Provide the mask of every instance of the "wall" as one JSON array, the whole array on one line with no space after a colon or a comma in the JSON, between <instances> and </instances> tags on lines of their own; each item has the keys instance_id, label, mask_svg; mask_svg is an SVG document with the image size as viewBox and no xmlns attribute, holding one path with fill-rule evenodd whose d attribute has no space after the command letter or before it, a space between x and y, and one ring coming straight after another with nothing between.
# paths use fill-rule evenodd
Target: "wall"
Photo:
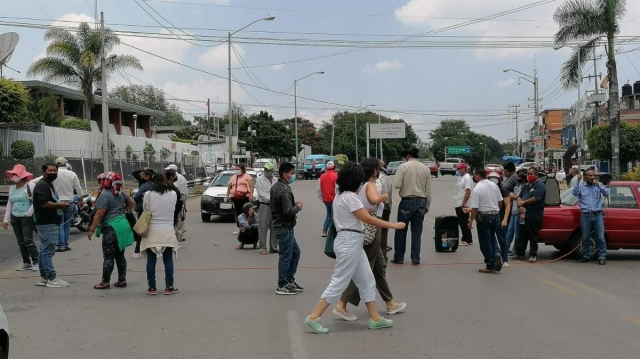
<instances>
[{"instance_id":1,"label":"wall","mask_svg":"<svg viewBox=\"0 0 640 359\"><path fill-rule=\"evenodd\" d=\"M34 145L35 149L35 153L34 157L42 157L46 155L43 133L22 131L7 129L0 129L0 139L2 142L3 153L2 151L3 156L10 156L10 149L12 143L18 140L26 140L31 141Z\"/></svg>"},{"instance_id":2,"label":"wall","mask_svg":"<svg viewBox=\"0 0 640 359\"><path fill-rule=\"evenodd\" d=\"M561 136L563 125L563 116L566 110L551 110L544 114L543 113L543 118L546 130L549 132L549 136L545 142L545 149L556 148L562 148L562 140Z\"/></svg>"}]
</instances>

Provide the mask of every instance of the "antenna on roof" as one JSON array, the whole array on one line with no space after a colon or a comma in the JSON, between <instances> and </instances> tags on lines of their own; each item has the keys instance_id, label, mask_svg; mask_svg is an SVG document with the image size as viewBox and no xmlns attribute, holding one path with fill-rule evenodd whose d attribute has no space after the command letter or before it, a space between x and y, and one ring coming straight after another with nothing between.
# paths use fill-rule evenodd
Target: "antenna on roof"
<instances>
[{"instance_id":1,"label":"antenna on roof","mask_svg":"<svg viewBox=\"0 0 640 359\"><path fill-rule=\"evenodd\" d=\"M5 64L7 64L13 53L18 43L19 39L19 35L14 32L11 32L0 35L0 79L2 76L2 67L9 67Z\"/></svg>"}]
</instances>

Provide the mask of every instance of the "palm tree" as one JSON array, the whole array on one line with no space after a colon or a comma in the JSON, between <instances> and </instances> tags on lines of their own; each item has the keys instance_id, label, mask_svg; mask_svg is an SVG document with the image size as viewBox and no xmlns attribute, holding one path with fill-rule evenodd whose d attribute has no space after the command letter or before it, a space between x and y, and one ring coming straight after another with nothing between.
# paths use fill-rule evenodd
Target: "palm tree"
<instances>
[{"instance_id":1,"label":"palm tree","mask_svg":"<svg viewBox=\"0 0 640 359\"><path fill-rule=\"evenodd\" d=\"M28 77L42 75L44 81L76 85L83 94L85 102L85 111L87 119L91 120L91 110L94 106L93 95L94 84L101 84L101 71L102 31L92 28L86 23L82 23L75 34L59 28L53 28L47 31L44 38L49 42L47 49L47 57L35 61L28 69ZM136 57L129 55L121 55L109 54L120 41L118 37L107 28L104 33L105 67L108 75L117 70L122 70L130 68L142 70L140 62Z\"/></svg>"},{"instance_id":2,"label":"palm tree","mask_svg":"<svg viewBox=\"0 0 640 359\"><path fill-rule=\"evenodd\" d=\"M586 42L574 50L571 56L563 65L561 71L563 85L566 89L578 87L581 81L581 69L588 60L589 51L598 44L600 38L606 37L607 43L606 50L608 58L607 64L609 85L609 96L608 113L611 126L612 165L611 166L613 178L617 179L620 175L620 163L618 151L620 144L620 109L617 70L615 54L615 37L619 32L619 21L624 17L626 6L626 0L569 0L558 8L554 14L554 20L560 27L555 36L555 44L563 46L571 42Z\"/></svg>"}]
</instances>

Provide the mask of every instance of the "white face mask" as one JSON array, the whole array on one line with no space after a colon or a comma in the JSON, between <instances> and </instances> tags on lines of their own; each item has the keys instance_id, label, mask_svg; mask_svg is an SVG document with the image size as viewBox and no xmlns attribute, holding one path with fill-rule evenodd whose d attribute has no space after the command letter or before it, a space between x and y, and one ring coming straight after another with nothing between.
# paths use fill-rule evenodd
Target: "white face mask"
<instances>
[{"instance_id":1,"label":"white face mask","mask_svg":"<svg viewBox=\"0 0 640 359\"><path fill-rule=\"evenodd\" d=\"M21 181L21 178L19 176L15 175L13 175L11 179L12 182L17 183Z\"/></svg>"},{"instance_id":2,"label":"white face mask","mask_svg":"<svg viewBox=\"0 0 640 359\"><path fill-rule=\"evenodd\" d=\"M238 170L236 171L236 175L240 176L241 174L242 176L242 171Z\"/></svg>"},{"instance_id":3,"label":"white face mask","mask_svg":"<svg viewBox=\"0 0 640 359\"><path fill-rule=\"evenodd\" d=\"M499 184L499 179L495 178L491 178L490 181L496 184Z\"/></svg>"}]
</instances>

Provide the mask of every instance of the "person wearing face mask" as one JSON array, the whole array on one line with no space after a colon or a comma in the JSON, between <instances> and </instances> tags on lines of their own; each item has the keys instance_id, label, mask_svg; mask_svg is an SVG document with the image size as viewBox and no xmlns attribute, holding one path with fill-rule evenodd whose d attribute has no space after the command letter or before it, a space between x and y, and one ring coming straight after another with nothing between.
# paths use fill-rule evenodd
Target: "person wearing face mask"
<instances>
[{"instance_id":1,"label":"person wearing face mask","mask_svg":"<svg viewBox=\"0 0 640 359\"><path fill-rule=\"evenodd\" d=\"M538 232L541 226L543 217L546 195L546 189L545 184L538 180L538 172L536 167L529 167L527 174L527 182L522 188L517 199L517 205L519 209L520 215L524 215L524 224L520 226L520 238L516 244L516 253L511 258L515 260L524 260L527 244L530 244L529 257L529 262L534 264L537 260L538 242Z\"/></svg>"},{"instance_id":2,"label":"person wearing face mask","mask_svg":"<svg viewBox=\"0 0 640 359\"><path fill-rule=\"evenodd\" d=\"M277 253L278 251L277 242L274 230L273 230L270 206L270 192L272 187L275 182L274 175L274 165L268 161L264 166L264 170L263 175L258 177L256 181L256 189L259 203L258 210L258 219L259 247L261 255L265 255L268 253ZM269 251L267 251L267 234L269 234Z\"/></svg>"},{"instance_id":3,"label":"person wearing face mask","mask_svg":"<svg viewBox=\"0 0 640 359\"><path fill-rule=\"evenodd\" d=\"M24 263L15 270L21 271L25 271L29 270L38 271L38 249L34 241L33 236L35 225L32 217L33 213L32 195L35 184L30 182L34 177L23 165L17 164L12 170L6 171L6 175L9 180L14 183L9 189L9 198L6 207L3 228L7 230L10 222L15 234L22 257Z\"/></svg>"},{"instance_id":4,"label":"person wearing face mask","mask_svg":"<svg viewBox=\"0 0 640 359\"><path fill-rule=\"evenodd\" d=\"M182 208L176 224L176 235L179 242L183 242L186 240L185 236L186 230L185 223L187 210L186 205L187 205L188 191L188 182L186 178L179 172L179 168L176 164L172 164L165 168L165 172L171 170L175 174L173 179L171 179L172 182L179 191L180 195L179 200L182 204L181 208Z\"/></svg>"},{"instance_id":5,"label":"person wearing face mask","mask_svg":"<svg viewBox=\"0 0 640 359\"><path fill-rule=\"evenodd\" d=\"M254 185L252 177L246 173L246 168L244 164L239 164L236 172L229 181L225 202L227 202L231 199L234 206L236 220L237 230L233 232L234 235L238 235L240 225L237 219L242 212L244 204L253 200Z\"/></svg>"},{"instance_id":6,"label":"person wearing face mask","mask_svg":"<svg viewBox=\"0 0 640 359\"><path fill-rule=\"evenodd\" d=\"M55 163L58 168L58 173L57 178L53 184L61 200L70 204L69 208L63 212L63 221L56 251L59 252L64 252L70 250L69 241L71 222L72 218L77 210L74 203L74 199L75 195L82 197L84 193L77 175L67 167L68 163L67 159L63 157L58 157L55 162ZM82 201L80 201L79 206L82 207Z\"/></svg>"},{"instance_id":7,"label":"person wearing face mask","mask_svg":"<svg viewBox=\"0 0 640 359\"><path fill-rule=\"evenodd\" d=\"M295 295L303 291L303 288L296 283L295 277L301 252L295 237L294 228L297 223L297 213L303 209L303 204L300 202L296 202L290 186L295 180L295 167L292 163L287 162L280 164L279 171L279 178L277 182L272 185L270 192L270 209L272 217L273 228L278 242L279 253L278 274L278 285L276 290L276 294L281 295Z\"/></svg>"},{"instance_id":8,"label":"person wearing face mask","mask_svg":"<svg viewBox=\"0 0 640 359\"><path fill-rule=\"evenodd\" d=\"M604 236L603 207L602 197L610 197L610 190L606 187L595 178L595 171L590 169L585 172L585 178L583 182L582 176L577 176L577 185L573 187L572 194L579 198L581 216L582 242L582 248L583 258L579 259L579 263L585 263L591 261L591 238L595 238L598 252L599 264L606 265L606 244Z\"/></svg>"},{"instance_id":9,"label":"person wearing face mask","mask_svg":"<svg viewBox=\"0 0 640 359\"><path fill-rule=\"evenodd\" d=\"M67 202L60 201L57 193L53 185L58 175L58 168L55 163L47 163L42 166L43 177L35 186L33 192L33 205L37 231L41 242L41 246L38 260L41 278L37 285L52 288L59 288L68 287L69 283L57 277L53 264L53 258L60 233L60 229L63 218L63 211L68 210L71 205Z\"/></svg>"},{"instance_id":10,"label":"person wearing face mask","mask_svg":"<svg viewBox=\"0 0 640 359\"><path fill-rule=\"evenodd\" d=\"M506 239L509 250L509 255L515 254L515 248L519 238L519 209L516 202L518 194L523 186L526 182L526 175L527 171L525 169L521 169L516 172L516 184L509 196L511 201L511 216L509 220L507 231Z\"/></svg>"},{"instance_id":11,"label":"person wearing face mask","mask_svg":"<svg viewBox=\"0 0 640 359\"><path fill-rule=\"evenodd\" d=\"M497 185L503 199L503 204L500 208L499 215L500 224L499 228L496 232L496 235L500 249L500 253L502 257L503 264L503 268L509 268L510 266L508 262L508 247L506 239L506 235L511 209L511 205L510 192L504 188L499 174L495 172L491 172L488 176L489 181L490 181Z\"/></svg>"},{"instance_id":12,"label":"person wearing face mask","mask_svg":"<svg viewBox=\"0 0 640 359\"><path fill-rule=\"evenodd\" d=\"M155 174L154 170L147 168L140 171L133 171L132 176L138 180L139 184L139 188L134 197L136 205L135 209L138 217L139 218L143 211L143 201L145 193L151 190L153 183L152 178ZM134 231L134 237L136 244L132 258L135 259L141 259L140 246L142 237Z\"/></svg>"},{"instance_id":13,"label":"person wearing face mask","mask_svg":"<svg viewBox=\"0 0 640 359\"><path fill-rule=\"evenodd\" d=\"M460 244L462 246L473 245L473 240L472 233L467 225L469 218L469 213L465 212L463 209L467 207L467 203L474 187L474 182L471 176L468 172L468 167L466 163L461 163L456 166L456 172L459 176L457 181L454 195L456 215L458 219L458 223L462 233Z\"/></svg>"}]
</instances>

